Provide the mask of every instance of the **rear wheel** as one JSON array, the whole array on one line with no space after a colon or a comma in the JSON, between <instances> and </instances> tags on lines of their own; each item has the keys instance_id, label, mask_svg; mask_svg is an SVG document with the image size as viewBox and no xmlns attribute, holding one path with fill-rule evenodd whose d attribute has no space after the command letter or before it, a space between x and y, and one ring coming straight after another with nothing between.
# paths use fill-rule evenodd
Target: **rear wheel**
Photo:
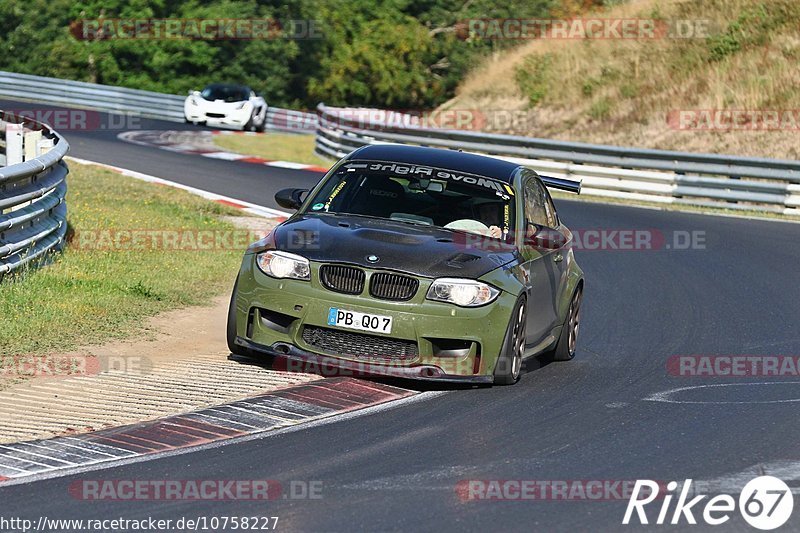
<instances>
[{"instance_id":1,"label":"rear wheel","mask_svg":"<svg viewBox=\"0 0 800 533\"><path fill-rule=\"evenodd\" d=\"M525 345L527 314L527 308L525 300L522 296L515 305L507 330L502 351L495 366L494 375L494 385L510 385L516 383L520 377Z\"/></svg>"},{"instance_id":2,"label":"rear wheel","mask_svg":"<svg viewBox=\"0 0 800 533\"><path fill-rule=\"evenodd\" d=\"M582 287L578 287L575 292L571 301L566 320L562 328L557 345L553 353L553 357L555 361L568 361L574 358L576 347L577 339L580 327L580 314L582 299Z\"/></svg>"}]
</instances>

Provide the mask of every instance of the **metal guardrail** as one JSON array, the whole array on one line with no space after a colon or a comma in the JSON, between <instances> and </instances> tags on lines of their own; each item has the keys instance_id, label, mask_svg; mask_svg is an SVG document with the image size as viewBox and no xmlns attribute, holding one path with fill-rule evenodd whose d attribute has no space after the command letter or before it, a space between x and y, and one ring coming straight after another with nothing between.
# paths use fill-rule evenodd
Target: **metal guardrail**
<instances>
[{"instance_id":1,"label":"metal guardrail","mask_svg":"<svg viewBox=\"0 0 800 533\"><path fill-rule=\"evenodd\" d=\"M583 194L665 203L685 204L800 215L800 161L745 157L630 148L466 131L428 128L423 126L417 117L379 110L335 108L319 104L316 151L321 155L338 159L359 147L370 144L389 143L411 144L463 150L486 154L522 164L544 174L581 181Z\"/></svg>"},{"instance_id":2,"label":"metal guardrail","mask_svg":"<svg viewBox=\"0 0 800 533\"><path fill-rule=\"evenodd\" d=\"M69 169L63 159L69 148L67 141L50 127L22 117L12 122L6 112L2 115L10 122L0 121L0 131L4 132L19 129L15 125L20 122L30 132L23 137L29 145L23 151L34 156L22 162L0 167L0 280L9 272L16 271L42 258L49 252L59 250L63 247L67 230L65 197L67 189L66 177ZM10 147L22 148L21 139L4 139L2 146L4 164ZM48 150L39 155L40 150Z\"/></svg>"},{"instance_id":3,"label":"metal guardrail","mask_svg":"<svg viewBox=\"0 0 800 533\"><path fill-rule=\"evenodd\" d=\"M83 82L36 76L0 71L0 97L63 105L70 107L81 107L114 113L132 113L139 116L177 122L185 121L183 107L186 96L176 95ZM268 106L267 128L302 133L314 133L317 120L315 113L310 113Z\"/></svg>"}]
</instances>

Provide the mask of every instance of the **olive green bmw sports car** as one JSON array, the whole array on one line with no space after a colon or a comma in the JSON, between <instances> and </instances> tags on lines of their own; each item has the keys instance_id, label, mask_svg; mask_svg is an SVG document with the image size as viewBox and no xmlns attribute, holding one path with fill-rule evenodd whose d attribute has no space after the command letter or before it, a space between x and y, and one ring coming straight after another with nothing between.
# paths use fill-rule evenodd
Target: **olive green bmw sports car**
<instances>
[{"instance_id":1,"label":"olive green bmw sports car","mask_svg":"<svg viewBox=\"0 0 800 533\"><path fill-rule=\"evenodd\" d=\"M236 355L271 355L298 369L328 368L343 373L478 383L513 384L519 379L524 358L551 351L554 360L570 360L575 353L584 280L571 249L572 233L560 222L547 187L579 192L578 182L540 176L526 167L493 158L456 151L397 145L378 145L359 148L334 165L312 190L284 189L275 196L278 204L297 212L246 251L232 296L227 327L228 348Z\"/></svg>"}]
</instances>

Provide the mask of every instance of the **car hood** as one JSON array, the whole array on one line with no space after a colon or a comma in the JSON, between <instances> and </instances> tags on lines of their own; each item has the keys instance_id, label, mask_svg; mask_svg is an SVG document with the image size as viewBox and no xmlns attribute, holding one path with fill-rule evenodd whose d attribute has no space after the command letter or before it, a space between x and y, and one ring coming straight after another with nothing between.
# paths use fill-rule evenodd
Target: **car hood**
<instances>
[{"instance_id":1,"label":"car hood","mask_svg":"<svg viewBox=\"0 0 800 533\"><path fill-rule=\"evenodd\" d=\"M198 96L197 100L198 104L205 109L214 112L228 112L236 110L244 102L248 102L246 100L231 102L226 102L221 100L213 101L206 100Z\"/></svg>"},{"instance_id":2,"label":"car hood","mask_svg":"<svg viewBox=\"0 0 800 533\"><path fill-rule=\"evenodd\" d=\"M368 268L394 270L429 278L442 277L477 278L514 260L517 256L515 249L496 240L435 227L409 224L383 219L342 215L297 215L274 229L275 242L278 249L298 254L316 262L341 262L355 264Z\"/></svg>"}]
</instances>

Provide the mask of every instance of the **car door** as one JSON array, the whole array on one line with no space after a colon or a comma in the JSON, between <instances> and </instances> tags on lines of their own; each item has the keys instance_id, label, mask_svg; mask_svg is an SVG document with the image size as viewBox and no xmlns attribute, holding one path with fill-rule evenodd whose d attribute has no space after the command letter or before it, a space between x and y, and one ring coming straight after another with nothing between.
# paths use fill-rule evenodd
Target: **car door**
<instances>
[{"instance_id":1,"label":"car door","mask_svg":"<svg viewBox=\"0 0 800 533\"><path fill-rule=\"evenodd\" d=\"M554 207L545 187L535 174L531 173L523 176L523 202L524 206L523 233L524 237L520 246L520 253L523 259L523 267L528 279L527 297L528 305L527 342L531 346L540 343L557 323L557 297L563 277L564 265L563 235L559 230L560 225Z\"/></svg>"},{"instance_id":2,"label":"car door","mask_svg":"<svg viewBox=\"0 0 800 533\"><path fill-rule=\"evenodd\" d=\"M558 276L555 288L554 301L554 309L556 313L556 320L558 320L558 304L560 298L567 286L568 280L568 264L569 260L568 255L572 242L573 236L570 230L561 223L556 210L549 191L546 186L543 186L545 209L547 213L548 221L548 231L547 242L542 244L547 246L552 252L552 259L556 272ZM552 325L561 325L557 322Z\"/></svg>"}]
</instances>

